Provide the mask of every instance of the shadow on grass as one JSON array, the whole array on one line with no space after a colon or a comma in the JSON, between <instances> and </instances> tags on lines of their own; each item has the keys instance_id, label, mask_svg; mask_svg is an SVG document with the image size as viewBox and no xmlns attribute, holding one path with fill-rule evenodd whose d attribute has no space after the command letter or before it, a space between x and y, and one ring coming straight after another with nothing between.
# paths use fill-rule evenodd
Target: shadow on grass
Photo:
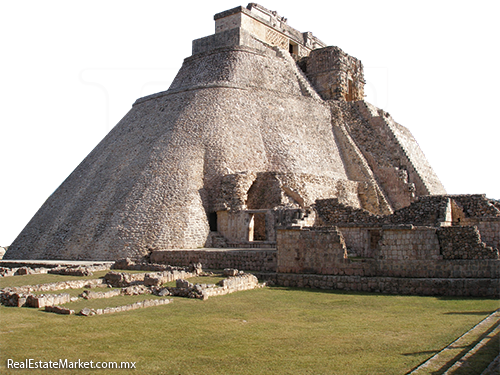
<instances>
[{"instance_id":1,"label":"shadow on grass","mask_svg":"<svg viewBox=\"0 0 500 375\"><path fill-rule=\"evenodd\" d=\"M446 315L477 315L482 316L491 314L494 311L464 311L462 312L459 311L455 312L447 312L443 314Z\"/></svg>"},{"instance_id":2,"label":"shadow on grass","mask_svg":"<svg viewBox=\"0 0 500 375\"><path fill-rule=\"evenodd\" d=\"M494 297L490 297L484 296L485 297L466 296L462 296L464 297L458 296L431 296L429 297L434 297L439 299L442 300L448 300L450 301L467 299L472 300L476 299L479 300L497 300L498 302L498 298ZM499 308L500 308L500 303L498 304Z\"/></svg>"},{"instance_id":3,"label":"shadow on grass","mask_svg":"<svg viewBox=\"0 0 500 375\"><path fill-rule=\"evenodd\" d=\"M445 296L414 295L406 294L393 294L377 292L357 291L337 289L324 289L308 287L295 287L276 285L270 285L269 288L283 290L296 291L296 290L313 292L316 293L323 293L345 295L377 296L411 297L424 297L435 298L439 300L459 301L468 300L498 300L495 298L491 297L471 297L467 296L463 297ZM475 315L488 315L494 312L495 310L490 311L468 312L448 312L443 314L452 314Z\"/></svg>"},{"instance_id":4,"label":"shadow on grass","mask_svg":"<svg viewBox=\"0 0 500 375\"><path fill-rule=\"evenodd\" d=\"M431 357L440 351L439 349L435 350L432 350L416 352L406 353L402 353L402 355L407 356L416 356L424 354L430 354L431 356Z\"/></svg>"},{"instance_id":5,"label":"shadow on grass","mask_svg":"<svg viewBox=\"0 0 500 375\"><path fill-rule=\"evenodd\" d=\"M282 290L287 291L305 291L309 292L329 294L346 295L370 296L399 296L394 294L385 294L374 292L353 291L349 291L337 289L320 289L305 287L298 287L276 286L269 286L270 289ZM405 295L400 295L403 296Z\"/></svg>"}]
</instances>

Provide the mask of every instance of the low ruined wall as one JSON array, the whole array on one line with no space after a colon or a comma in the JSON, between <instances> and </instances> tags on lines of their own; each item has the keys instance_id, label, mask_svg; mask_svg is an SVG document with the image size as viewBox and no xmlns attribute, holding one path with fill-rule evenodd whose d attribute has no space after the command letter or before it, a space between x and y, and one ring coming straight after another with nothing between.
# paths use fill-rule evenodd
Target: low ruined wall
<instances>
[{"instance_id":1,"label":"low ruined wall","mask_svg":"<svg viewBox=\"0 0 500 375\"><path fill-rule=\"evenodd\" d=\"M437 232L442 255L444 259L498 259L498 249L494 249L482 242L478 228L474 226L467 226L463 227L446 227L440 228Z\"/></svg>"},{"instance_id":2,"label":"low ruined wall","mask_svg":"<svg viewBox=\"0 0 500 375\"><path fill-rule=\"evenodd\" d=\"M88 288L106 286L105 280L101 279L89 279L85 280L71 280L52 283L41 284L35 285L29 285L17 287L4 288L3 290L9 289L16 292L23 293L40 292L61 290L68 289L73 289Z\"/></svg>"},{"instance_id":3,"label":"low ruined wall","mask_svg":"<svg viewBox=\"0 0 500 375\"><path fill-rule=\"evenodd\" d=\"M328 228L320 227L303 229L297 228L278 229L277 234L278 263L277 272L310 273L330 273L330 269L348 257L344 240L340 232L335 228Z\"/></svg>"},{"instance_id":4,"label":"low ruined wall","mask_svg":"<svg viewBox=\"0 0 500 375\"><path fill-rule=\"evenodd\" d=\"M67 293L63 293L61 294L52 294L30 295L27 297L26 304L27 307L40 308L47 306L61 305L66 303L71 302L71 296Z\"/></svg>"},{"instance_id":5,"label":"low ruined wall","mask_svg":"<svg viewBox=\"0 0 500 375\"><path fill-rule=\"evenodd\" d=\"M489 219L484 219L476 223L480 233L482 241L489 246L500 250L500 218L493 218Z\"/></svg>"},{"instance_id":6,"label":"low ruined wall","mask_svg":"<svg viewBox=\"0 0 500 375\"><path fill-rule=\"evenodd\" d=\"M276 250L182 250L163 250L161 251L154 251L151 255L151 261L157 263L185 266L195 263L201 263L204 269L214 269L235 268L248 271L265 271L263 272L275 271L277 262L276 255Z\"/></svg>"},{"instance_id":7,"label":"low ruined wall","mask_svg":"<svg viewBox=\"0 0 500 375\"><path fill-rule=\"evenodd\" d=\"M142 308L151 307L168 304L174 301L171 299L150 299L136 302L132 304L125 305L114 307L107 307L103 309L95 309L85 308L80 311L78 315L89 316L97 315L110 314L120 312L133 310Z\"/></svg>"},{"instance_id":8,"label":"low ruined wall","mask_svg":"<svg viewBox=\"0 0 500 375\"><path fill-rule=\"evenodd\" d=\"M389 294L443 296L463 296L484 297L499 298L498 279L434 278L407 278L385 277L342 276L324 275L298 274L270 273L257 273L256 275L260 281L270 281L278 286L323 289L333 289L351 291L372 292Z\"/></svg>"}]
</instances>

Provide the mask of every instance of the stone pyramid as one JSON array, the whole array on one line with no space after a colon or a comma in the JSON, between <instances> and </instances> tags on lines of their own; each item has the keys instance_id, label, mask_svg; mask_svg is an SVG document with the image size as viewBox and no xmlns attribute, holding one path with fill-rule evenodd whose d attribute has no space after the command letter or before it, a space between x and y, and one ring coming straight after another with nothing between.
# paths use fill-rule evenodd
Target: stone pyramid
<instances>
[{"instance_id":1,"label":"stone pyramid","mask_svg":"<svg viewBox=\"0 0 500 375\"><path fill-rule=\"evenodd\" d=\"M382 215L409 205L420 195L445 194L444 189L410 132L392 119L390 115L364 101L362 63L336 47L328 47L310 32L299 32L288 25L286 19L252 2L246 7L238 7L215 15L216 31L213 35L193 41L193 54L188 57L168 90L139 99L124 117L48 199L9 248L4 259L47 259L112 260L126 257L140 257L159 249L190 249L215 246L235 246L254 241L263 241L272 244L275 239L275 226L292 219L286 212L292 212L296 220L312 220L310 206L319 198L337 198L343 204Z\"/></svg>"}]
</instances>

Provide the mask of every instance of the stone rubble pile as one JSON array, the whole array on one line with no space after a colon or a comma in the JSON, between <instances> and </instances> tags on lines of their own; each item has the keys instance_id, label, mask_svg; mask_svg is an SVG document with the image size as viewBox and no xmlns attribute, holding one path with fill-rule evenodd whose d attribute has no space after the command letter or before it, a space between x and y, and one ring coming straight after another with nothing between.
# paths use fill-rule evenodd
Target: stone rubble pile
<instances>
[{"instance_id":1,"label":"stone rubble pile","mask_svg":"<svg viewBox=\"0 0 500 375\"><path fill-rule=\"evenodd\" d=\"M95 264L97 265L85 266L79 266L69 267L63 266L54 268L49 270L48 273L53 274L67 275L76 276L92 276L93 272L107 270L111 268L105 264Z\"/></svg>"},{"instance_id":2,"label":"stone rubble pile","mask_svg":"<svg viewBox=\"0 0 500 375\"><path fill-rule=\"evenodd\" d=\"M119 272L111 271L104 276L104 280L106 284L110 285L113 287L126 287L131 285L135 285L144 283L145 273L135 273L135 274L124 272Z\"/></svg>"},{"instance_id":3,"label":"stone rubble pile","mask_svg":"<svg viewBox=\"0 0 500 375\"><path fill-rule=\"evenodd\" d=\"M19 292L9 291L2 291L0 294L0 303L5 306L22 307L26 304L27 296L28 298L29 294Z\"/></svg>"},{"instance_id":4,"label":"stone rubble pile","mask_svg":"<svg viewBox=\"0 0 500 375\"><path fill-rule=\"evenodd\" d=\"M457 195L453 196L454 201L456 202L463 211L466 217L476 217L480 218L489 217L500 217L500 203L494 200L486 198L485 194L475 194L473 195Z\"/></svg>"},{"instance_id":5,"label":"stone rubble pile","mask_svg":"<svg viewBox=\"0 0 500 375\"><path fill-rule=\"evenodd\" d=\"M38 274L44 274L48 273L49 269L41 267L41 268L19 267L0 267L0 277L4 277L21 275Z\"/></svg>"},{"instance_id":6,"label":"stone rubble pile","mask_svg":"<svg viewBox=\"0 0 500 375\"><path fill-rule=\"evenodd\" d=\"M217 284L193 284L186 280L180 279L176 280L176 287L167 287L163 288L159 287L153 288L152 292L156 295L163 296L167 295L201 299L205 300L212 296L224 295L238 291L254 289L259 286L258 280L254 275L245 273L234 269L226 269L224 273L236 275L222 280Z\"/></svg>"},{"instance_id":7,"label":"stone rubble pile","mask_svg":"<svg viewBox=\"0 0 500 375\"><path fill-rule=\"evenodd\" d=\"M119 289L114 289L104 292L98 292L89 290L85 290L81 295L82 298L87 299L96 299L111 298L116 296L125 295L133 295L152 294L152 289L144 285L134 285Z\"/></svg>"}]
</instances>

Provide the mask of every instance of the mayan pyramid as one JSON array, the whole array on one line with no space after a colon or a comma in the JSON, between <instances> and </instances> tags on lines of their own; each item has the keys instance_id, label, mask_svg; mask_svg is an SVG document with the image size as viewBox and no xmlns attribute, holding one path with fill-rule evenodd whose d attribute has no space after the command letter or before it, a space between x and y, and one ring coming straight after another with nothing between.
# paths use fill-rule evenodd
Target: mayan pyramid
<instances>
[{"instance_id":1,"label":"mayan pyramid","mask_svg":"<svg viewBox=\"0 0 500 375\"><path fill-rule=\"evenodd\" d=\"M273 226L287 220L286 210L299 210L298 219L304 219L317 198L337 198L342 204L364 209L376 214L387 214L409 205L419 196L446 193L409 130L395 122L388 113L364 101L364 83L362 62L336 47L329 47L309 32L299 32L288 25L286 19L252 2L246 7L238 7L215 15L215 34L193 41L192 56L187 58L168 90L138 99L133 107L46 201L9 248L4 259L45 259L112 260L125 257L139 257L158 249L193 249L220 245L229 246L259 240L273 243Z\"/></svg>"}]
</instances>

